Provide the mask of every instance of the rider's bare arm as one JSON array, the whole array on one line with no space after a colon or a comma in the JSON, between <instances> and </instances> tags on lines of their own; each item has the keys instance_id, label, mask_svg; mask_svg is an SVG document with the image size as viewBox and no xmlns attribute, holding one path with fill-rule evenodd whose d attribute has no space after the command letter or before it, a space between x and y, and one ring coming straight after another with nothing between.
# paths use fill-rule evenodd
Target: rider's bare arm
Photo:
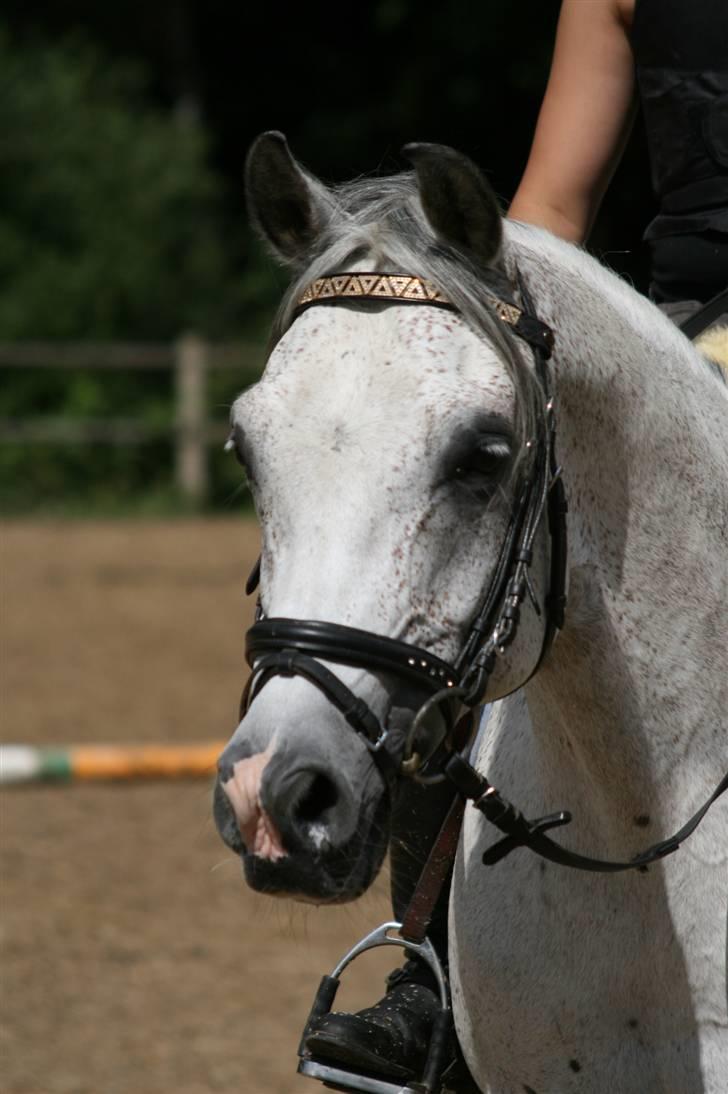
<instances>
[{"instance_id":1,"label":"rider's bare arm","mask_svg":"<svg viewBox=\"0 0 728 1094\"><path fill-rule=\"evenodd\" d=\"M586 239L606 188L621 155L634 115L634 64L629 37L634 0L563 0L550 76L525 173L511 205L509 217L540 225L571 241L581 243Z\"/></svg>"}]
</instances>

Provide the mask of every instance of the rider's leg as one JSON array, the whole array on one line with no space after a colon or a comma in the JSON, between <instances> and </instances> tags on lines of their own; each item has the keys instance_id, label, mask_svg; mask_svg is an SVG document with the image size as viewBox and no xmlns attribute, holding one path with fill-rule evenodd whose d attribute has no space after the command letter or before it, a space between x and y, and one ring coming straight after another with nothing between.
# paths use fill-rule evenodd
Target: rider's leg
<instances>
[{"instance_id":1,"label":"rider's leg","mask_svg":"<svg viewBox=\"0 0 728 1094\"><path fill-rule=\"evenodd\" d=\"M426 1057L432 1025L440 1004L433 975L415 958L388 976L386 994L377 1004L355 1014L331 1013L315 1024L307 1039L307 1047L317 1058L335 1060L353 1070L369 1071L395 1078L407 1077L422 1068ZM392 902L395 919L402 919L435 839L456 795L450 782L428 788L406 779L401 783L393 809L390 859ZM447 964L447 911L450 885L448 881L443 887L435 907L427 934L443 964Z\"/></svg>"},{"instance_id":2,"label":"rider's leg","mask_svg":"<svg viewBox=\"0 0 728 1094\"><path fill-rule=\"evenodd\" d=\"M419 960L408 960L403 969L397 969L387 978L387 993L377 1004L355 1014L331 1013L315 1024L307 1039L307 1046L314 1056L339 1062L354 1071L368 1071L397 1079L421 1071L424 1064L434 1019L439 1007L439 998L432 974ZM405 779L400 784L392 815L390 857L392 902L395 918L402 920L431 849L456 795L449 782L427 787ZM436 902L427 933L443 965L447 967L447 924L450 884L448 877ZM453 1040L451 1059L457 1075L457 1089L464 1094L478 1091ZM490 707L486 706L481 713L479 732L472 750L477 751L479 739L488 722Z\"/></svg>"},{"instance_id":3,"label":"rider's leg","mask_svg":"<svg viewBox=\"0 0 728 1094\"><path fill-rule=\"evenodd\" d=\"M433 845L455 796L454 789L449 781L429 788L407 779L401 785L393 811L390 845L390 873L392 906L396 920L402 920ZM443 963L447 963L447 912L450 886L448 879L435 906L427 933Z\"/></svg>"}]
</instances>

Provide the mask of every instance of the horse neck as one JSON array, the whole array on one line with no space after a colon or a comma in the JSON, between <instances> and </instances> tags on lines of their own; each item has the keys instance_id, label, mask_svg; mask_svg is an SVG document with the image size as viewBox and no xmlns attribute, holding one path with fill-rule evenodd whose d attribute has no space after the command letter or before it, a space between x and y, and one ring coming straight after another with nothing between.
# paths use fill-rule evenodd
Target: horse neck
<instances>
[{"instance_id":1,"label":"horse neck","mask_svg":"<svg viewBox=\"0 0 728 1094\"><path fill-rule=\"evenodd\" d=\"M728 616L725 604L728 459L725 440L728 418L726 394L681 335L646 301L576 250L553 241L546 255L540 245L524 249L517 260L530 284L538 285L537 310L556 330L557 349L553 363L558 421L557 449L569 499L569 599L566 624L543 671L528 689L531 720L545 761L557 782L579 783L595 812L599 813L599 787L607 787L612 810L616 786L624 816L630 820L666 802L664 823L670 826L716 783L725 767L725 745L719 730L728 699L723 655Z\"/></svg>"}]
</instances>

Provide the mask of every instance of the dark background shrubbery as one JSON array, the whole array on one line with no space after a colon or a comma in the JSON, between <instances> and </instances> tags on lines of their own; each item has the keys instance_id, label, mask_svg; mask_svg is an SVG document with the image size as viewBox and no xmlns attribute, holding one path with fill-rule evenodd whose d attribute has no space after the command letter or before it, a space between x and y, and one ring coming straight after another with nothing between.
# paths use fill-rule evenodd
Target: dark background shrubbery
<instances>
[{"instance_id":1,"label":"dark background shrubbery","mask_svg":"<svg viewBox=\"0 0 728 1094\"><path fill-rule=\"evenodd\" d=\"M0 340L169 341L191 328L212 339L262 338L284 278L262 255L246 228L240 173L246 148L257 133L268 128L283 129L299 157L327 181L400 169L398 149L409 140L434 140L456 145L480 163L507 204L524 166L548 70L559 5L549 0L500 0L427 6L408 0L384 0L337 10L328 5L254 5L182 0L106 5L80 0L35 5L5 0L0 39ZM170 445L162 440L136 447L3 444L0 448L0 502L6 511L174 507ZM46 414L98 418L108 414L171 427L170 372L3 369L0 378L0 418L19 420ZM643 139L639 124L591 239L593 251L645 288L645 262L639 239L652 207ZM237 504L237 470L214 454L212 505ZM209 400L220 415L249 376L225 372L213 378Z\"/></svg>"}]
</instances>

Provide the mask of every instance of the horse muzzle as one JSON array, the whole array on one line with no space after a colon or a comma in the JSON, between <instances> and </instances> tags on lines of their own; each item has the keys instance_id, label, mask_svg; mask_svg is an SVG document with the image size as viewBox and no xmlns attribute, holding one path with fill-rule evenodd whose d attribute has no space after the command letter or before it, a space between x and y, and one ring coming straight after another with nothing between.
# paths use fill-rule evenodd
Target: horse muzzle
<instances>
[{"instance_id":1,"label":"horse muzzle","mask_svg":"<svg viewBox=\"0 0 728 1094\"><path fill-rule=\"evenodd\" d=\"M354 793L352 785L337 766L309 754L296 755L293 746L250 754L246 742L232 742L221 756L214 800L214 819L223 841L242 858L247 882L253 889L321 903L353 900L367 888L378 871L386 849L388 801L382 792L372 797Z\"/></svg>"}]
</instances>

